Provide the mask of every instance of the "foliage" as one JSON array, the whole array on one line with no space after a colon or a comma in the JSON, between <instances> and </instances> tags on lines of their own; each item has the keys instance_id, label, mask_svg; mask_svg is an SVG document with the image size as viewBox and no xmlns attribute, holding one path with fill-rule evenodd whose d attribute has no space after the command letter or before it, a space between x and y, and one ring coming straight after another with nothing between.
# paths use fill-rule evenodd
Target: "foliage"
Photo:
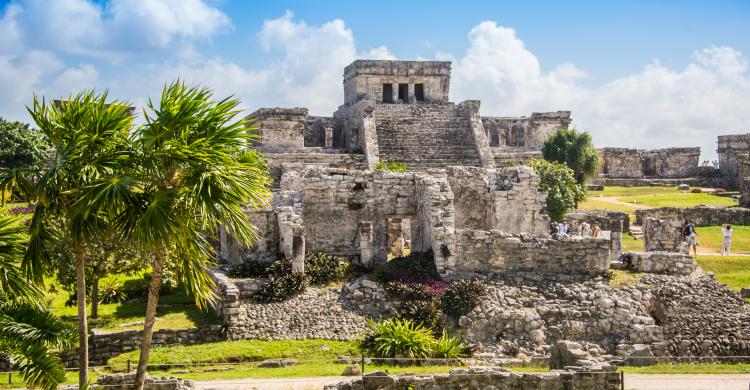
<instances>
[{"instance_id":1,"label":"foliage","mask_svg":"<svg viewBox=\"0 0 750 390\"><path fill-rule=\"evenodd\" d=\"M402 173L407 171L407 167L405 163L394 161L381 161L376 163L372 170L377 171L386 171L398 173Z\"/></svg>"},{"instance_id":2,"label":"foliage","mask_svg":"<svg viewBox=\"0 0 750 390\"><path fill-rule=\"evenodd\" d=\"M592 144L592 140L590 134L586 132L579 132L574 129L559 129L548 138L544 143L542 150L543 158L548 161L561 163L573 170L575 179L578 184L584 184L586 177L590 177L594 175L599 168L599 161L597 153Z\"/></svg>"},{"instance_id":3,"label":"foliage","mask_svg":"<svg viewBox=\"0 0 750 390\"><path fill-rule=\"evenodd\" d=\"M20 196L21 200L28 201L33 190L33 183L38 179L39 175L49 156L50 143L41 131L32 128L27 124L19 122L11 122L0 118L0 194L3 203L14 192Z\"/></svg>"},{"instance_id":4,"label":"foliage","mask_svg":"<svg viewBox=\"0 0 750 390\"><path fill-rule=\"evenodd\" d=\"M434 332L439 332L442 328L442 317L443 313L438 300L433 299L431 300L419 300L403 302L395 311L395 317L404 320L409 320L415 323L430 329Z\"/></svg>"},{"instance_id":5,"label":"foliage","mask_svg":"<svg viewBox=\"0 0 750 390\"><path fill-rule=\"evenodd\" d=\"M256 301L261 303L280 302L290 297L304 292L310 282L306 274L298 273L292 273L292 260L288 259L282 259L274 262L268 268L268 281L259 289L253 293L252 298Z\"/></svg>"},{"instance_id":6,"label":"foliage","mask_svg":"<svg viewBox=\"0 0 750 390\"><path fill-rule=\"evenodd\" d=\"M413 252L408 255L395 258L384 264L376 266L373 271L376 279L382 282L400 281L405 282L424 282L440 278L436 268L432 251L426 252Z\"/></svg>"},{"instance_id":7,"label":"foliage","mask_svg":"<svg viewBox=\"0 0 750 390\"><path fill-rule=\"evenodd\" d=\"M434 339L433 332L429 329L410 320L391 319L378 323L368 319L367 321L371 334L367 335L360 343L360 349L370 356L382 358L405 358L416 359L429 357L434 343Z\"/></svg>"},{"instance_id":8,"label":"foliage","mask_svg":"<svg viewBox=\"0 0 750 390\"><path fill-rule=\"evenodd\" d=\"M553 221L560 222L564 219L564 215L568 212L576 208L577 202L583 200L585 195L584 187L576 181L573 175L573 171L562 164L540 160L533 160L528 163L537 173L540 177L539 191L543 191L547 193L546 204L547 213Z\"/></svg>"},{"instance_id":9,"label":"foliage","mask_svg":"<svg viewBox=\"0 0 750 390\"><path fill-rule=\"evenodd\" d=\"M387 293L393 298L404 301L427 300L440 299L446 291L448 284L440 280L431 280L429 281L420 283L412 282L404 282L398 281L386 282L384 287Z\"/></svg>"},{"instance_id":10,"label":"foliage","mask_svg":"<svg viewBox=\"0 0 750 390\"><path fill-rule=\"evenodd\" d=\"M245 278L266 277L269 273L270 262L251 260L246 260L238 264L233 265L227 270L227 275L234 278Z\"/></svg>"},{"instance_id":11,"label":"foliage","mask_svg":"<svg viewBox=\"0 0 750 390\"><path fill-rule=\"evenodd\" d=\"M436 339L432 347L431 355L435 358L446 358L451 359L467 357L470 347L463 342L460 338L450 337L445 330L443 330L441 336Z\"/></svg>"},{"instance_id":12,"label":"foliage","mask_svg":"<svg viewBox=\"0 0 750 390\"><path fill-rule=\"evenodd\" d=\"M323 285L343 280L347 274L348 270L348 263L339 257L327 255L319 252L310 252L305 255L305 274L310 278L310 284L317 285Z\"/></svg>"},{"instance_id":13,"label":"foliage","mask_svg":"<svg viewBox=\"0 0 750 390\"><path fill-rule=\"evenodd\" d=\"M122 284L118 280L114 279L107 279L100 284L99 289L99 296L98 298L100 303L120 303L125 301L128 297L126 292L122 288Z\"/></svg>"},{"instance_id":14,"label":"foliage","mask_svg":"<svg viewBox=\"0 0 750 390\"><path fill-rule=\"evenodd\" d=\"M480 281L474 280L462 280L451 282L442 298L443 306L446 314L456 319L467 314L477 306L481 301L482 297L486 295L486 287Z\"/></svg>"}]
</instances>

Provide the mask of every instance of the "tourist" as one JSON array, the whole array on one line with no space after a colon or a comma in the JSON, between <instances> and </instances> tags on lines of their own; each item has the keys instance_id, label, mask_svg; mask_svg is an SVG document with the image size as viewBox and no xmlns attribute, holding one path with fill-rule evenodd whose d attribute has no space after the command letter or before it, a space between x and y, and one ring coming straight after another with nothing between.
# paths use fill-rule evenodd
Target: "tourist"
<instances>
[{"instance_id":1,"label":"tourist","mask_svg":"<svg viewBox=\"0 0 750 390\"><path fill-rule=\"evenodd\" d=\"M581 225L581 235L585 237L591 236L591 229L590 225L586 222L583 222Z\"/></svg>"},{"instance_id":2,"label":"tourist","mask_svg":"<svg viewBox=\"0 0 750 390\"><path fill-rule=\"evenodd\" d=\"M697 256L697 245L699 244L697 240L697 233L695 229L694 221L690 220L686 226L684 232L686 240L688 244L688 255L690 251L690 246L693 246L694 255Z\"/></svg>"},{"instance_id":3,"label":"tourist","mask_svg":"<svg viewBox=\"0 0 750 390\"><path fill-rule=\"evenodd\" d=\"M729 256L731 251L731 239L733 231L732 232L731 225L727 224L723 230L723 237L721 253L722 256Z\"/></svg>"},{"instance_id":4,"label":"tourist","mask_svg":"<svg viewBox=\"0 0 750 390\"><path fill-rule=\"evenodd\" d=\"M594 224L592 228L592 237L597 238L601 236L601 229L598 224Z\"/></svg>"}]
</instances>

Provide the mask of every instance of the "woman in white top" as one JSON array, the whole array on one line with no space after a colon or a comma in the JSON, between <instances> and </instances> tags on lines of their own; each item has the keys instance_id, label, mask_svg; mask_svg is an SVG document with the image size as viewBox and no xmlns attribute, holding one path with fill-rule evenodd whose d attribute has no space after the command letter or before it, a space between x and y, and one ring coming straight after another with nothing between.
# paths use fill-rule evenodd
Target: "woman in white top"
<instances>
[{"instance_id":1,"label":"woman in white top","mask_svg":"<svg viewBox=\"0 0 750 390\"><path fill-rule=\"evenodd\" d=\"M733 231L732 231L731 227L728 223L726 226L725 224L725 229L722 230L723 234L722 248L721 253L722 256L726 256L730 255L731 243L731 239Z\"/></svg>"}]
</instances>

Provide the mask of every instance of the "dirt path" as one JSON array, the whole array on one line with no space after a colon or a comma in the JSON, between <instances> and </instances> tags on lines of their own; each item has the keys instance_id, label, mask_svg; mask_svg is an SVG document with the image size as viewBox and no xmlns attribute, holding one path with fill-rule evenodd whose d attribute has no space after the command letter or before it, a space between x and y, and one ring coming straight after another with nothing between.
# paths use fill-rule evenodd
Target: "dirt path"
<instances>
[{"instance_id":1,"label":"dirt path","mask_svg":"<svg viewBox=\"0 0 750 390\"><path fill-rule=\"evenodd\" d=\"M650 390L748 390L750 386L750 374L632 374L625 374L625 389ZM352 380L352 377L316 377L312 378L285 378L263 379L241 379L206 381L196 381L196 389L211 390L232 390L236 389L261 390L321 390L325 385L338 383L343 380Z\"/></svg>"},{"instance_id":2,"label":"dirt path","mask_svg":"<svg viewBox=\"0 0 750 390\"><path fill-rule=\"evenodd\" d=\"M750 374L721 374L717 375L699 374L669 374L665 375L651 374L625 374L625 389L650 390L746 390L750 389Z\"/></svg>"}]
</instances>

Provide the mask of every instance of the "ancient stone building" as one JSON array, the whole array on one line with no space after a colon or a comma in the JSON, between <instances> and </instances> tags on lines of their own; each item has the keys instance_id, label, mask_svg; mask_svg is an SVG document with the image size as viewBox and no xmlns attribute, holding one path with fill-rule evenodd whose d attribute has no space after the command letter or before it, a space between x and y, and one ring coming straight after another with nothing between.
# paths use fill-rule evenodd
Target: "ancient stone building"
<instances>
[{"instance_id":1,"label":"ancient stone building","mask_svg":"<svg viewBox=\"0 0 750 390\"><path fill-rule=\"evenodd\" d=\"M738 179L739 171L738 156L743 154L746 155L750 152L750 134L739 134L735 135L722 135L718 136L717 146L717 150L719 161L719 165L722 176L727 177L727 186L734 188L739 187L741 181Z\"/></svg>"},{"instance_id":2,"label":"ancient stone building","mask_svg":"<svg viewBox=\"0 0 750 390\"><path fill-rule=\"evenodd\" d=\"M540 157L540 149L545 139L557 129L567 127L570 122L570 111L535 113L522 117L482 117L479 113L480 103L476 101L449 102L451 63L439 61L393 61L357 60L345 68L343 77L344 103L329 117L310 116L305 108L261 108L250 115L258 137L254 142L267 158L277 184L284 172L312 164L320 166L361 170L372 167L381 161L396 161L405 163L408 169L413 171L457 165L493 168L497 162L523 161L531 157Z\"/></svg>"},{"instance_id":3,"label":"ancient stone building","mask_svg":"<svg viewBox=\"0 0 750 390\"><path fill-rule=\"evenodd\" d=\"M648 150L621 148L603 148L598 150L601 164L601 173L607 177L618 178L689 178L697 175L698 171L700 155L700 147L692 148L672 148Z\"/></svg>"}]
</instances>

